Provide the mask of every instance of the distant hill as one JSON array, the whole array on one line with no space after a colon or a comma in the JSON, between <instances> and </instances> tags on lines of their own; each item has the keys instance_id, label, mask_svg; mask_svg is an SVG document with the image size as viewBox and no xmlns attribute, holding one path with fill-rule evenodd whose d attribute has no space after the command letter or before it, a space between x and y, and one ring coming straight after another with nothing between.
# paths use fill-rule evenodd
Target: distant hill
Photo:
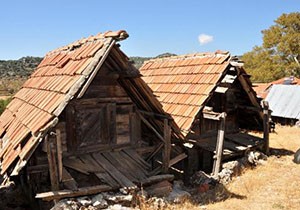
<instances>
[{"instance_id":1,"label":"distant hill","mask_svg":"<svg viewBox=\"0 0 300 210\"><path fill-rule=\"evenodd\" d=\"M156 58L161 58L173 56L176 56L176 54L170 53L165 53L161 54L155 57L143 57L135 56L129 57L130 59L133 63L135 67L139 69L143 64L145 61Z\"/></svg>"},{"instance_id":2,"label":"distant hill","mask_svg":"<svg viewBox=\"0 0 300 210\"><path fill-rule=\"evenodd\" d=\"M18 76L19 77L28 77L36 67L41 61L42 59L41 57L37 57L27 56L28 57L23 57L17 60L0 60L0 74L1 78L9 78Z\"/></svg>"},{"instance_id":3,"label":"distant hill","mask_svg":"<svg viewBox=\"0 0 300 210\"><path fill-rule=\"evenodd\" d=\"M36 68L43 58L39 57L27 56L28 57L23 57L17 60L0 60L0 76L2 79L5 78L16 78L14 77L26 78L31 75L32 71ZM155 58L159 58L173 56L177 54L168 53L164 53L154 57L145 57L133 56L128 58L133 62L133 64L136 68L140 68L144 62L144 61Z\"/></svg>"}]
</instances>

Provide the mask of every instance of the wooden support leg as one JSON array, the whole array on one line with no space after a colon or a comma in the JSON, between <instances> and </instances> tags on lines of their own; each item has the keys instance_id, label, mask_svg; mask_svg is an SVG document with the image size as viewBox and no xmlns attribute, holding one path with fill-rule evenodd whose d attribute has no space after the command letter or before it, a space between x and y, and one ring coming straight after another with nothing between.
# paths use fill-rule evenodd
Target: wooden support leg
<instances>
[{"instance_id":1,"label":"wooden support leg","mask_svg":"<svg viewBox=\"0 0 300 210\"><path fill-rule=\"evenodd\" d=\"M58 174L57 159L56 161L57 153L55 139L56 138L50 137L47 135L45 138L47 149L47 154L49 166L49 171L51 184L51 188L54 192L55 191L59 190L59 183Z\"/></svg>"},{"instance_id":2,"label":"wooden support leg","mask_svg":"<svg viewBox=\"0 0 300 210\"><path fill-rule=\"evenodd\" d=\"M167 173L168 171L169 166L170 162L171 144L171 128L168 122L168 119L164 119L164 144L165 142L163 153L163 163L162 167L163 173Z\"/></svg>"},{"instance_id":3,"label":"wooden support leg","mask_svg":"<svg viewBox=\"0 0 300 210\"><path fill-rule=\"evenodd\" d=\"M263 136L265 143L264 147L264 151L268 156L269 154L269 117L270 119L269 110L269 105L267 101L263 101L263 118L264 132Z\"/></svg>"},{"instance_id":4,"label":"wooden support leg","mask_svg":"<svg viewBox=\"0 0 300 210\"><path fill-rule=\"evenodd\" d=\"M219 172L221 167L222 156L223 152L223 148L225 132L225 126L226 114L227 113L223 112L220 117L220 122L217 139L216 149L216 153L214 157L213 173L214 177L215 175L216 177Z\"/></svg>"},{"instance_id":5,"label":"wooden support leg","mask_svg":"<svg viewBox=\"0 0 300 210\"><path fill-rule=\"evenodd\" d=\"M60 129L56 129L56 137L57 153L57 158L59 179L60 183L62 180L63 174L63 170L62 153L62 146L61 133Z\"/></svg>"}]
</instances>

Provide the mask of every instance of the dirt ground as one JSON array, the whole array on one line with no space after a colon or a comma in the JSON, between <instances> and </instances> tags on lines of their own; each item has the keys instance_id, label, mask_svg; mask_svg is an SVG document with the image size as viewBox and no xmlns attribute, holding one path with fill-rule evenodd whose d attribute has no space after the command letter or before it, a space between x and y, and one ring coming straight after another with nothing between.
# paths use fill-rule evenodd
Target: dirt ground
<instances>
[{"instance_id":1,"label":"dirt ground","mask_svg":"<svg viewBox=\"0 0 300 210\"><path fill-rule=\"evenodd\" d=\"M235 177L231 183L213 193L224 197L223 201L214 202L208 200L204 202L209 203L200 205L189 202L179 205L175 205L169 208L172 209L197 209L218 210L222 209L239 210L274 210L278 209L283 210L300 209L300 164L298 165L293 162L293 153L300 148L300 128L294 127L288 127L276 126L276 133L270 133L270 145L272 154L268 159L265 165L260 165L253 169L246 169L241 176Z\"/></svg>"},{"instance_id":2,"label":"dirt ground","mask_svg":"<svg viewBox=\"0 0 300 210\"><path fill-rule=\"evenodd\" d=\"M227 185L220 185L206 193L201 194L197 202L189 200L181 204L173 204L157 208L153 208L153 204L147 205L147 204L139 206L142 210L147 209L170 209L177 210L181 209L198 210L219 210L223 209L238 210L277 210L275 209L284 210L300 209L300 164L298 165L293 162L293 153L300 148L300 128L294 127L288 127L276 126L276 133L270 133L270 139L271 155L265 163L254 168L244 170L242 174L236 177ZM14 196L8 196L9 191L2 189L0 195L0 210L5 209L18 209L20 210L29 209L26 200L18 202L14 199L21 199L14 190ZM16 203L23 203L22 206L16 206ZM3 200L7 195L10 199L8 200Z\"/></svg>"}]
</instances>

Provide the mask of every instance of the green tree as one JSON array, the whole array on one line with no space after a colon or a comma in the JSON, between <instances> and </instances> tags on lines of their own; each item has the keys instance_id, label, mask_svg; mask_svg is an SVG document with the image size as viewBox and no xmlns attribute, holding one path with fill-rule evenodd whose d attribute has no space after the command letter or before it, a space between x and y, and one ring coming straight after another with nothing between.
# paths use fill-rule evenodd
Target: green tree
<instances>
[{"instance_id":1,"label":"green tree","mask_svg":"<svg viewBox=\"0 0 300 210\"><path fill-rule=\"evenodd\" d=\"M293 12L295 13L285 14L281 15L278 19L275 20L275 25L273 25L269 28L262 31L263 37L263 46L255 46L252 51L246 53L241 57L245 63L245 67L248 72L253 75L253 81L266 82L274 80L280 78L284 76L288 76L293 75L299 77L300 75L300 63L299 65L300 58L300 12Z\"/></svg>"}]
</instances>

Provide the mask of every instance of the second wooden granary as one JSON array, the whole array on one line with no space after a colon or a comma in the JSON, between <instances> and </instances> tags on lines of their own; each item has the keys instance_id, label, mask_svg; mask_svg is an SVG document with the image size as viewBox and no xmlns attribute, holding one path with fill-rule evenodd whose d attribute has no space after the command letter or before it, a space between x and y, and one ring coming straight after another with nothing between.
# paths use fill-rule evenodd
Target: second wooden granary
<instances>
[{"instance_id":1,"label":"second wooden granary","mask_svg":"<svg viewBox=\"0 0 300 210\"><path fill-rule=\"evenodd\" d=\"M161 105L145 82L141 78L138 70L133 67L128 58L119 48L116 42L129 37L125 30L103 33L80 40L52 51L47 54L34 72L15 96L0 118L0 155L2 180L18 174L25 174L34 192L46 191L50 176L52 192L41 194L37 196L48 200L95 193L106 190L121 188L131 189L139 185L162 179L168 179L172 176L154 176L162 172L167 172L169 167L186 156L178 154L180 158L170 159L171 143L171 138L180 138L179 128L164 111ZM69 191L58 191L69 188Z\"/></svg>"},{"instance_id":2,"label":"second wooden granary","mask_svg":"<svg viewBox=\"0 0 300 210\"><path fill-rule=\"evenodd\" d=\"M267 146L268 140L264 141L260 138L248 134L242 131L249 130L263 130L263 115L262 108L250 81L249 77L243 68L243 63L239 61L236 57L233 57L227 52L218 51L214 53L200 53L149 60L144 63L140 70L146 83L150 86L157 98L162 104L165 111L171 115L181 131L189 151L188 158L188 170L191 174L195 171L201 169L211 173L214 161L214 171L217 172L220 167L220 161L217 168L215 168L217 162L212 160L216 159L218 136L223 135L225 129L225 140L219 152L223 154L223 160L243 153L251 148ZM266 133L265 137L267 140L268 136Z\"/></svg>"}]
</instances>

